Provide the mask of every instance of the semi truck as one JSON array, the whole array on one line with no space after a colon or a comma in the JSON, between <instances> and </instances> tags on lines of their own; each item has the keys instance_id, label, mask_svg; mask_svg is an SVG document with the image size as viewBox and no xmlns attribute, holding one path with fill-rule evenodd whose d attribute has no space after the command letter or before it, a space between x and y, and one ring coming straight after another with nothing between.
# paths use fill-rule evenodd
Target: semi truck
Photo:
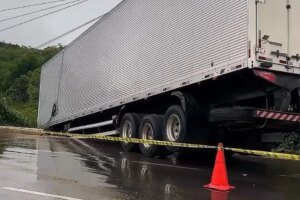
<instances>
[{"instance_id":1,"label":"semi truck","mask_svg":"<svg viewBox=\"0 0 300 200\"><path fill-rule=\"evenodd\" d=\"M208 1L200 0L124 0L104 16L54 57L42 66L38 115L38 124L40 128L88 134L95 131L105 135L116 135L126 138L137 138L191 143L216 144L218 140L224 141L226 145L259 148L265 147L265 143L282 141L282 133L293 132L299 134L300 114L300 2L296 0L212 0ZM121 142L122 147L126 152L138 149L146 156L157 156L179 151L178 147L164 147L146 144L136 144Z\"/></svg>"}]
</instances>

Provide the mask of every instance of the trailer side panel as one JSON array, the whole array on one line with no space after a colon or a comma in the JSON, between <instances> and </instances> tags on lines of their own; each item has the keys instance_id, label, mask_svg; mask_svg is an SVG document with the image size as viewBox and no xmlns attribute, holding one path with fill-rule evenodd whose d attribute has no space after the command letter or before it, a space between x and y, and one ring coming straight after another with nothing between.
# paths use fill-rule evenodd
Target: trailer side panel
<instances>
[{"instance_id":1,"label":"trailer side panel","mask_svg":"<svg viewBox=\"0 0 300 200\"><path fill-rule=\"evenodd\" d=\"M47 105L58 104L58 114L52 119L50 125L56 124L103 110L133 101L136 99L159 94L168 90L177 88L227 73L247 66L248 24L248 0L230 0L226 1L212 0L208 1L194 0L175 1L171 0L125 0L90 29L66 48L63 59L63 64L58 102L51 98L46 98L49 94L41 93L42 99L48 99ZM41 89L51 81L43 71L41 82ZM49 109L45 110L40 105L40 119L49 116Z\"/></svg>"}]
</instances>

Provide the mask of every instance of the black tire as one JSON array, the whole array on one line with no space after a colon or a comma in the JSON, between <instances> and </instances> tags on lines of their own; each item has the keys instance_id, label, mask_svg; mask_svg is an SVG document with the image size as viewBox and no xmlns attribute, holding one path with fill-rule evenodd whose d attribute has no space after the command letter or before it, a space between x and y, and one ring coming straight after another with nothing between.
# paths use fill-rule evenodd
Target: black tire
<instances>
[{"instance_id":1,"label":"black tire","mask_svg":"<svg viewBox=\"0 0 300 200\"><path fill-rule=\"evenodd\" d=\"M187 128L187 121L186 116L181 106L177 105L172 105L166 112L164 118L164 124L163 137L164 141L175 142L183 143L188 141ZM168 120L172 120L173 116L174 117L179 121L180 125L180 129L178 133L178 137L174 136L173 138L169 133L170 129L168 125L168 124L172 123ZM179 147L173 147L167 146L166 148L168 151L175 152L179 150L181 148Z\"/></svg>"},{"instance_id":2,"label":"black tire","mask_svg":"<svg viewBox=\"0 0 300 200\"><path fill-rule=\"evenodd\" d=\"M163 121L163 117L158 115L150 114L152 115L146 115L143 119L140 126L139 137L141 139L145 139L162 140ZM149 157L159 156L165 153L164 148L163 146L153 145L143 144L139 144L140 149L142 153L144 156ZM151 132L152 138L149 138L149 136L147 136L147 132Z\"/></svg>"},{"instance_id":3,"label":"black tire","mask_svg":"<svg viewBox=\"0 0 300 200\"><path fill-rule=\"evenodd\" d=\"M124 115L121 121L120 128L120 137L126 137L124 136L131 138L138 138L139 132L138 134L139 130L140 124L142 120L142 115L134 113L128 113ZM138 145L133 143L121 142L121 146L123 150L128 152L137 150L138 149ZM125 133L124 132L127 127L128 127L128 123L130 127L131 125L131 134L130 136Z\"/></svg>"},{"instance_id":4,"label":"black tire","mask_svg":"<svg viewBox=\"0 0 300 200\"><path fill-rule=\"evenodd\" d=\"M209 121L214 124L219 125L226 126L239 127L243 126L256 125L258 121L256 117L255 116L255 110L254 108L244 107L234 107L232 108L218 108L211 110L209 117Z\"/></svg>"}]
</instances>

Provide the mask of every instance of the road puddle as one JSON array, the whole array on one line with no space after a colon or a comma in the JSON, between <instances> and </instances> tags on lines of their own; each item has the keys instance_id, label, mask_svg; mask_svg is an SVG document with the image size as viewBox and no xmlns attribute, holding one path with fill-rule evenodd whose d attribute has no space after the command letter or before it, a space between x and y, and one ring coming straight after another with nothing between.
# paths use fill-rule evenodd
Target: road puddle
<instances>
[{"instance_id":1,"label":"road puddle","mask_svg":"<svg viewBox=\"0 0 300 200\"><path fill-rule=\"evenodd\" d=\"M203 185L210 181L213 163L198 159L199 155L183 158L179 156L170 158L146 158L137 153L127 153L122 151L118 144L97 141L93 140L81 141L68 138L13 135L0 133L0 187L9 187L58 195L75 197L79 199L116 199L208 199L216 200L239 199L249 200L264 199L296 199L300 196L299 183L299 177L300 171L299 162L289 162L245 156L237 156L226 161L230 183L237 188L230 192L220 192L204 189ZM0 190L0 194L7 195L9 191Z\"/></svg>"}]
</instances>

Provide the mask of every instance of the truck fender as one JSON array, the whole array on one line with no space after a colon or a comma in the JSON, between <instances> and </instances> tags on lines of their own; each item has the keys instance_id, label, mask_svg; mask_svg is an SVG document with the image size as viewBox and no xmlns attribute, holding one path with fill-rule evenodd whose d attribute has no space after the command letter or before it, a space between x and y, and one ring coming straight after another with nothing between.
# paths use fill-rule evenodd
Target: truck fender
<instances>
[{"instance_id":1,"label":"truck fender","mask_svg":"<svg viewBox=\"0 0 300 200\"><path fill-rule=\"evenodd\" d=\"M198 111L200 107L198 102L194 96L192 94L180 92L181 91L178 91L174 92L170 95L179 98L182 107L184 111L185 112Z\"/></svg>"},{"instance_id":2,"label":"truck fender","mask_svg":"<svg viewBox=\"0 0 300 200\"><path fill-rule=\"evenodd\" d=\"M188 111L187 110L186 99L185 94L179 91L177 91L172 93L171 92L171 96L176 97L180 100L182 108L183 108L184 112Z\"/></svg>"},{"instance_id":3,"label":"truck fender","mask_svg":"<svg viewBox=\"0 0 300 200\"><path fill-rule=\"evenodd\" d=\"M116 127L114 128L118 128L121 122L123 116L126 112L127 108L125 104L124 106L121 107L120 110L117 115L113 120L113 125Z\"/></svg>"}]
</instances>

